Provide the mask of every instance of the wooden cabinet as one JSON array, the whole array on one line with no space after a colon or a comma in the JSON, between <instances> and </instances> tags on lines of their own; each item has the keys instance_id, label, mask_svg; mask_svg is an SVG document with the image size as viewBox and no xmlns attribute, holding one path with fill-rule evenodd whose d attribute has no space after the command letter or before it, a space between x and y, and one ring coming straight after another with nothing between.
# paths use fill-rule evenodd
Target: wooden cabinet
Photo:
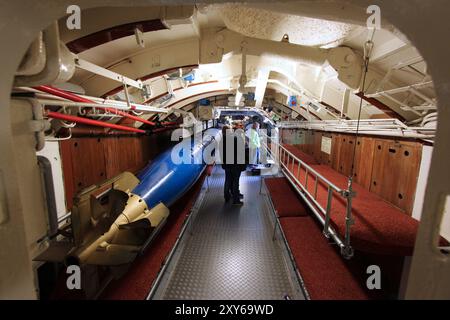
<instances>
[{"instance_id":1,"label":"wooden cabinet","mask_svg":"<svg viewBox=\"0 0 450 320\"><path fill-rule=\"evenodd\" d=\"M357 139L356 146L355 169L354 172L354 181L361 185L367 189L370 189L372 172L374 160L374 147L375 143L374 138L366 137L360 137Z\"/></svg>"},{"instance_id":2,"label":"wooden cabinet","mask_svg":"<svg viewBox=\"0 0 450 320\"><path fill-rule=\"evenodd\" d=\"M373 165L372 178L370 190L401 209L405 210L406 213L411 214L412 212L421 158L422 144L414 142L399 142L391 140L375 139L374 158Z\"/></svg>"},{"instance_id":3,"label":"wooden cabinet","mask_svg":"<svg viewBox=\"0 0 450 320\"><path fill-rule=\"evenodd\" d=\"M355 147L354 176L354 181L369 190L377 194L384 199L408 213L412 213L417 182L421 159L422 146L421 142L407 141L397 141L391 138L368 136L361 136L356 140L355 135L305 130L300 130L304 138L304 143L298 146L301 150L313 156L320 164L328 165L345 176L351 176L354 150ZM327 154L321 151L322 137L331 137L331 154Z\"/></svg>"}]
</instances>

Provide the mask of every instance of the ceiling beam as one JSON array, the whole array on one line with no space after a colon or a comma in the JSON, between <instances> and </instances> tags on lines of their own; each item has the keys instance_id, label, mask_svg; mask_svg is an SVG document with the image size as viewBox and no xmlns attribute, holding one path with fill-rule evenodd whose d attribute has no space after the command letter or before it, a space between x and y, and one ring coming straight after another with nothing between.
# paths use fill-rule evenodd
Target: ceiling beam
<instances>
[{"instance_id":1,"label":"ceiling beam","mask_svg":"<svg viewBox=\"0 0 450 320\"><path fill-rule=\"evenodd\" d=\"M380 110L387 114L389 117L398 119L403 122L407 121L404 117L392 109L388 106L377 99L376 98L372 98L365 96L363 92L356 93L356 95L361 98L365 101L376 107Z\"/></svg>"},{"instance_id":2,"label":"ceiling beam","mask_svg":"<svg viewBox=\"0 0 450 320\"><path fill-rule=\"evenodd\" d=\"M71 41L66 44L69 50L74 53L77 54L92 48L114 40L130 36L135 34L135 29L139 29L142 33L167 29L168 29L161 19L154 19L153 20L149 20L129 23L112 27L99 31L93 33Z\"/></svg>"}]
</instances>

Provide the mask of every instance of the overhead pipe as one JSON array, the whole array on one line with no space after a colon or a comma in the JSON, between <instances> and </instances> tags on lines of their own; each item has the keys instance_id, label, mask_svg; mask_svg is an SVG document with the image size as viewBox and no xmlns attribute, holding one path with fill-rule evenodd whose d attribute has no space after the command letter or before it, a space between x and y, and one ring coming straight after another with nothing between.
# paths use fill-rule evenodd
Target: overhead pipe
<instances>
[{"instance_id":1,"label":"overhead pipe","mask_svg":"<svg viewBox=\"0 0 450 320\"><path fill-rule=\"evenodd\" d=\"M49 97L45 97L48 98L46 99L42 98L38 100L44 105L49 106L76 107L83 107L101 109L109 111L112 109L116 110L120 112L120 110L130 110L126 108L122 108L121 106L113 106L113 108L104 104L100 103L93 102L89 103L83 102L77 102L67 101L66 99L62 100L52 99L48 99ZM121 115L114 112L112 113L119 115Z\"/></svg>"},{"instance_id":2,"label":"overhead pipe","mask_svg":"<svg viewBox=\"0 0 450 320\"><path fill-rule=\"evenodd\" d=\"M35 89L51 94L55 96L76 102L83 103L83 106L98 107L110 112L114 114L120 115L133 120L136 121L153 126L157 125L158 123L147 120L121 111L115 108L123 108L118 104L122 104L122 102L117 101L103 100L107 103L112 104L118 103L112 108L107 107L102 103L96 101L98 99L90 99L84 96L77 95L60 89L49 86L39 86L34 88ZM138 110L146 111L157 112L152 106L149 110L142 110L142 106L138 105L138 106L132 104L131 106ZM172 122L162 122L159 124L165 125L172 125L176 123ZM124 110L127 110L125 106L124 104Z\"/></svg>"},{"instance_id":3,"label":"overhead pipe","mask_svg":"<svg viewBox=\"0 0 450 320\"><path fill-rule=\"evenodd\" d=\"M138 104L132 104L132 108L128 107L127 103L122 101L114 100L107 99L94 97L78 94L79 97L87 99L94 102L91 104L82 103L84 104L79 103L65 104L67 106L72 106L94 107L104 108L111 107L119 110L123 110L128 111L128 110L160 113L165 113L169 112L165 109L146 105ZM70 102L66 99L52 94L45 93L35 88L27 87L14 87L15 91L20 92L30 92L35 94L37 98L41 100L44 99L59 101L66 103ZM56 103L53 101L45 101L44 105L45 104ZM91 105L95 104L94 106Z\"/></svg>"},{"instance_id":4,"label":"overhead pipe","mask_svg":"<svg viewBox=\"0 0 450 320\"><path fill-rule=\"evenodd\" d=\"M374 129L370 130L361 130L360 132L361 134L370 135L380 136L397 137L419 139L429 139L434 137L435 133L431 130L422 130L425 131L430 131L427 134L419 132L424 128L411 128L411 130L397 129L399 130L390 130L382 129L378 130ZM285 127L282 123L280 128L285 129L301 129L318 130L330 132L346 133L350 133L355 132L355 129L332 128L326 125L321 126L317 125L310 126L306 125L291 127Z\"/></svg>"},{"instance_id":5,"label":"overhead pipe","mask_svg":"<svg viewBox=\"0 0 450 320\"><path fill-rule=\"evenodd\" d=\"M413 90L431 86L433 85L433 81L427 81L429 82L425 82L417 83L415 84L389 90L378 92L372 94L368 94L367 97L372 98L376 98L382 96L406 92L415 89Z\"/></svg>"},{"instance_id":6,"label":"overhead pipe","mask_svg":"<svg viewBox=\"0 0 450 320\"><path fill-rule=\"evenodd\" d=\"M133 136L137 136L139 133L123 131L115 130L110 130L109 128L93 127L81 126L77 126L72 128L61 128L58 133L59 136L66 136L70 135L73 137L97 137L101 136L104 137Z\"/></svg>"},{"instance_id":7,"label":"overhead pipe","mask_svg":"<svg viewBox=\"0 0 450 320\"><path fill-rule=\"evenodd\" d=\"M42 85L34 88L36 89L60 97L76 102L93 104L97 105L98 104L89 99L81 97L75 94L56 88L49 86ZM111 113L115 114L146 124L153 126L157 124L155 123L141 118L113 108L106 107L105 110Z\"/></svg>"},{"instance_id":8,"label":"overhead pipe","mask_svg":"<svg viewBox=\"0 0 450 320\"><path fill-rule=\"evenodd\" d=\"M129 108L119 105L108 104L92 102L93 103L78 102L74 102L48 94L37 92L35 94L40 103L47 106L52 106L75 107L86 107L90 108L103 109L103 110L112 108L118 110L129 110ZM167 109L165 113L168 113ZM157 112L156 110L152 112Z\"/></svg>"},{"instance_id":9,"label":"overhead pipe","mask_svg":"<svg viewBox=\"0 0 450 320\"><path fill-rule=\"evenodd\" d=\"M59 135L67 135L71 134L72 137L133 137L138 135L138 133L130 132L115 130L108 130L108 128L78 126L71 128L63 128L59 131ZM167 127L162 127L149 130L150 133L158 133L167 131L172 130L178 128L178 126L165 126Z\"/></svg>"},{"instance_id":10,"label":"overhead pipe","mask_svg":"<svg viewBox=\"0 0 450 320\"><path fill-rule=\"evenodd\" d=\"M146 133L146 131L144 130L134 128L100 121L87 118L80 117L56 112L49 111L46 113L47 117L61 120L73 122L102 127L115 129L125 131L140 133Z\"/></svg>"},{"instance_id":11,"label":"overhead pipe","mask_svg":"<svg viewBox=\"0 0 450 320\"><path fill-rule=\"evenodd\" d=\"M408 127L397 119L364 119L360 121L360 131L369 134L373 134L382 133L382 135L401 136L411 138L423 138L422 131L427 131L429 135L434 135L434 131L433 128L425 127ZM307 123L295 122L280 122L279 125L283 128L296 128L311 129L342 132L352 132L356 130L355 124L358 121L354 120L337 121L332 120L328 121L311 121ZM433 120L434 115L430 114L427 119Z\"/></svg>"},{"instance_id":12,"label":"overhead pipe","mask_svg":"<svg viewBox=\"0 0 450 320\"><path fill-rule=\"evenodd\" d=\"M89 99L100 104L106 105L110 105L116 108L123 110L127 110L143 112L148 112L167 113L167 110L163 108L159 107L154 107L149 105L145 105L141 104L131 103L131 110L128 106L127 102L123 101L108 99L92 97L84 96L85 95L81 95L79 96L87 98Z\"/></svg>"}]
</instances>

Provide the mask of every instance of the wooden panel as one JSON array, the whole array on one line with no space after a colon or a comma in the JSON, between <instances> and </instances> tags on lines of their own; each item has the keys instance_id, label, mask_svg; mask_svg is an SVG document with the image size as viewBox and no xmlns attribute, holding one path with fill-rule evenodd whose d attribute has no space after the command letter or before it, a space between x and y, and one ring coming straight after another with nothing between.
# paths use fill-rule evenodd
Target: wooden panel
<instances>
[{"instance_id":1,"label":"wooden panel","mask_svg":"<svg viewBox=\"0 0 450 320\"><path fill-rule=\"evenodd\" d=\"M111 178L119 174L124 171L129 171L134 172L142 167L145 163L143 156L143 153L141 139L137 139L133 137L110 137L101 139L105 155L106 171L107 178Z\"/></svg>"},{"instance_id":2,"label":"wooden panel","mask_svg":"<svg viewBox=\"0 0 450 320\"><path fill-rule=\"evenodd\" d=\"M375 140L369 137L359 137L357 141L356 150L355 172L354 175L355 181L367 189L370 189L372 175L372 171L374 158Z\"/></svg>"},{"instance_id":3,"label":"wooden panel","mask_svg":"<svg viewBox=\"0 0 450 320\"><path fill-rule=\"evenodd\" d=\"M338 171L339 167L340 156L341 148L341 135L339 134L333 133L332 136L332 145L331 162L331 166L334 170Z\"/></svg>"},{"instance_id":4,"label":"wooden panel","mask_svg":"<svg viewBox=\"0 0 450 320\"><path fill-rule=\"evenodd\" d=\"M353 162L353 157L355 145L355 138L354 136L346 135L342 135L341 140L339 160L338 170L337 171L347 176L351 175L351 171Z\"/></svg>"},{"instance_id":5,"label":"wooden panel","mask_svg":"<svg viewBox=\"0 0 450 320\"><path fill-rule=\"evenodd\" d=\"M299 130L300 132L301 139L301 143L299 145L299 149L304 152L306 152L307 140L308 135L306 134L309 133L305 130Z\"/></svg>"},{"instance_id":6,"label":"wooden panel","mask_svg":"<svg viewBox=\"0 0 450 320\"><path fill-rule=\"evenodd\" d=\"M101 139L93 138L76 138L69 140L71 143L71 152L73 164L73 172L75 192L81 191L82 189L106 179L105 160Z\"/></svg>"},{"instance_id":7,"label":"wooden panel","mask_svg":"<svg viewBox=\"0 0 450 320\"><path fill-rule=\"evenodd\" d=\"M298 141L299 145L304 145L306 142L306 131L304 130L298 130Z\"/></svg>"},{"instance_id":8,"label":"wooden panel","mask_svg":"<svg viewBox=\"0 0 450 320\"><path fill-rule=\"evenodd\" d=\"M396 162L398 157L399 152L393 153L389 152L390 147L392 142L385 140L376 139L375 141L374 164L372 177L372 181L370 191L375 193L381 196L390 202L396 189L396 177L395 170L397 166Z\"/></svg>"},{"instance_id":9,"label":"wooden panel","mask_svg":"<svg viewBox=\"0 0 450 320\"><path fill-rule=\"evenodd\" d=\"M306 154L307 153L312 156L313 156L314 152L314 140L315 132L312 130L308 130L307 133Z\"/></svg>"},{"instance_id":10,"label":"wooden panel","mask_svg":"<svg viewBox=\"0 0 450 320\"><path fill-rule=\"evenodd\" d=\"M320 132L315 132L313 139L314 139L312 147L312 155L315 159L317 161L320 163L321 159L322 151L321 152L322 133Z\"/></svg>"},{"instance_id":11,"label":"wooden panel","mask_svg":"<svg viewBox=\"0 0 450 320\"><path fill-rule=\"evenodd\" d=\"M281 132L280 136L283 143L286 144L299 145L303 143L302 138L302 132L301 130L293 129L282 129Z\"/></svg>"},{"instance_id":12,"label":"wooden panel","mask_svg":"<svg viewBox=\"0 0 450 320\"><path fill-rule=\"evenodd\" d=\"M300 139L299 138L299 143L297 147L301 150L303 151L304 145L306 142L306 131L304 130L298 130L299 137Z\"/></svg>"},{"instance_id":13,"label":"wooden panel","mask_svg":"<svg viewBox=\"0 0 450 320\"><path fill-rule=\"evenodd\" d=\"M411 214L413 205L417 180L421 157L421 145L417 143L403 142L400 143L392 140L387 140L375 139L374 160L371 186L370 191L378 194L386 200L395 205L409 214Z\"/></svg>"},{"instance_id":14,"label":"wooden panel","mask_svg":"<svg viewBox=\"0 0 450 320\"><path fill-rule=\"evenodd\" d=\"M398 196L397 205L405 209L408 214L412 215L418 178L422 155L422 144L418 143L402 143L401 156L398 173L399 179L399 185L398 194L403 196L401 200Z\"/></svg>"},{"instance_id":15,"label":"wooden panel","mask_svg":"<svg viewBox=\"0 0 450 320\"><path fill-rule=\"evenodd\" d=\"M158 143L157 140L151 136L145 136L140 139L140 143L142 151L142 160L143 158L142 168L146 166L150 160L155 158L158 154L160 150L158 149L164 150L166 146L163 142ZM155 144L156 145L160 148L154 148ZM171 138L167 138L168 141Z\"/></svg>"}]
</instances>

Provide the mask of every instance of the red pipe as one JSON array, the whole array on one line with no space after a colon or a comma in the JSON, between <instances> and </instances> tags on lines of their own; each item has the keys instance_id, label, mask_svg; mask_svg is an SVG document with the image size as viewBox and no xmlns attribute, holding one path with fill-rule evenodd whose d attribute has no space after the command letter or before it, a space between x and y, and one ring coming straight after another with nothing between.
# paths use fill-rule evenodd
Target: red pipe
<instances>
[{"instance_id":1,"label":"red pipe","mask_svg":"<svg viewBox=\"0 0 450 320\"><path fill-rule=\"evenodd\" d=\"M96 102L79 96L75 94L49 86L41 85L33 88L53 95L73 101L73 102L90 103L96 104ZM146 124L153 126L155 125L155 123L127 113L113 108L104 108L105 110L118 115Z\"/></svg>"},{"instance_id":2,"label":"red pipe","mask_svg":"<svg viewBox=\"0 0 450 320\"><path fill-rule=\"evenodd\" d=\"M84 126L80 124L82 126L76 126L72 128L62 128L58 132L62 137L72 135L72 137L95 137L102 136L106 137L127 136L136 136L140 135L139 133L129 132L125 131L115 130L108 128L88 126Z\"/></svg>"},{"instance_id":3,"label":"red pipe","mask_svg":"<svg viewBox=\"0 0 450 320\"><path fill-rule=\"evenodd\" d=\"M139 129L134 128L120 125L113 124L101 121L69 115L56 112L52 112L50 111L46 113L46 115L51 118L80 123L91 125L104 127L109 128L120 130L133 132L140 133L146 133L146 131Z\"/></svg>"}]
</instances>

